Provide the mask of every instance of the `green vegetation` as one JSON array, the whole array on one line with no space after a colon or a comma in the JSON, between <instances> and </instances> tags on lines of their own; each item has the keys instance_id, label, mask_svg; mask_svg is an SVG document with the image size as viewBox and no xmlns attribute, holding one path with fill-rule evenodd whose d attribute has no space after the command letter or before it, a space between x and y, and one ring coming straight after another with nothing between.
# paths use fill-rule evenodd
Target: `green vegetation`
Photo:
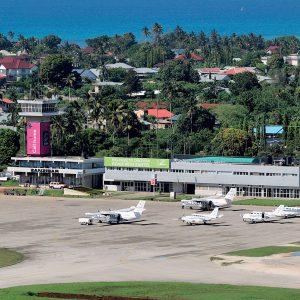
<instances>
[{"instance_id":1,"label":"green vegetation","mask_svg":"<svg viewBox=\"0 0 300 300\"><path fill-rule=\"evenodd\" d=\"M89 39L85 42L90 49L81 49L79 45L63 42L59 36L51 35L41 38L33 37L27 38L22 35L15 37L13 32L0 36L1 49L15 52L26 51L30 62L40 61L37 72L8 85L1 81L2 92L0 97L7 97L15 102L11 109L6 125L12 125L21 128L25 125L22 119L18 117L19 106L15 100L28 97L48 97L57 96L61 100L59 107L64 109L64 115L53 118L51 135L53 155L61 155L149 157L171 158L176 154L266 156L298 156L300 149L300 117L299 113L300 93L300 68L284 64L283 55L300 52L300 40L292 36L268 40L254 34L222 36L215 30L208 34L201 32L197 34L186 32L178 25L173 32L165 32L160 23L155 23L150 29L146 25L142 30L145 37L144 41L138 42L132 33L112 36L101 36ZM245 72L230 76L230 82L214 80L202 82L196 69L204 67L218 67L223 68L227 65L235 65L241 67L256 67L259 75L271 77L273 84L261 83L255 74ZM145 102L145 108L165 108L175 114L177 120L166 126L171 128L154 130L157 121L154 116L146 116L139 120L134 112L140 108L137 102ZM0 132L0 165L6 165L19 148L19 143L23 146L24 135L18 136L19 142L10 134L6 141L2 141ZM81 78L72 66L82 69L99 69L99 80L123 82L122 86L104 86L95 91L91 79ZM107 65L116 62L128 62L135 67L159 67L159 72L141 79L133 70L110 69ZM283 125L284 133L278 136L279 143L272 146L267 145L265 128L266 124ZM262 65L261 57L266 55L266 49L273 44L280 47L279 53L272 55L267 65ZM145 90L145 96L133 98L132 92ZM221 105L211 109L205 109L200 106L204 104ZM178 60L174 49L184 49ZM233 58L241 58L238 63ZM157 89L161 93L153 93Z\"/></svg>"},{"instance_id":2,"label":"green vegetation","mask_svg":"<svg viewBox=\"0 0 300 300\"><path fill-rule=\"evenodd\" d=\"M2 181L0 182L0 186L5 187L18 187L19 185L19 181L15 180L9 180L7 181Z\"/></svg>"},{"instance_id":3,"label":"green vegetation","mask_svg":"<svg viewBox=\"0 0 300 300\"><path fill-rule=\"evenodd\" d=\"M238 200L233 202L234 205L244 205L263 206L277 206L281 205L290 206L300 206L300 200L296 200L274 199L249 199L247 200Z\"/></svg>"},{"instance_id":4,"label":"green vegetation","mask_svg":"<svg viewBox=\"0 0 300 300\"><path fill-rule=\"evenodd\" d=\"M170 198L170 194L161 194L156 192L154 196L152 195L154 194L146 196L134 195L134 193L129 195L122 193L118 194L121 196L122 194L122 198L128 200L136 200L134 199L141 200L153 200L165 202L178 202L184 199L189 200L193 198L191 196L183 195L177 195L175 200Z\"/></svg>"},{"instance_id":5,"label":"green vegetation","mask_svg":"<svg viewBox=\"0 0 300 300\"><path fill-rule=\"evenodd\" d=\"M101 296L148 297L153 299L162 300L170 299L179 300L215 300L219 299L230 300L251 300L249 299L263 300L267 299L278 300L286 299L293 300L298 300L300 296L300 289L291 289L264 287L224 285L202 284L180 283L137 282L119 282L117 283L85 283L63 284L58 284L34 286L18 287L0 290L0 296L1 300L33 300L42 299L34 296L35 293L42 292L53 292L62 293L81 294ZM41 298L43 299L51 299L49 298Z\"/></svg>"},{"instance_id":6,"label":"green vegetation","mask_svg":"<svg viewBox=\"0 0 300 300\"><path fill-rule=\"evenodd\" d=\"M235 256L254 257L263 257L273 255L275 254L288 253L300 251L300 246L269 246L265 247L257 248L241 250L232 252L225 253L225 255Z\"/></svg>"},{"instance_id":7,"label":"green vegetation","mask_svg":"<svg viewBox=\"0 0 300 300\"><path fill-rule=\"evenodd\" d=\"M7 249L0 249L0 268L10 266L19 263L24 260L24 256L20 253Z\"/></svg>"},{"instance_id":8,"label":"green vegetation","mask_svg":"<svg viewBox=\"0 0 300 300\"><path fill-rule=\"evenodd\" d=\"M16 155L20 147L19 140L19 134L14 131L10 129L0 129L0 165L9 163L12 157Z\"/></svg>"}]
</instances>

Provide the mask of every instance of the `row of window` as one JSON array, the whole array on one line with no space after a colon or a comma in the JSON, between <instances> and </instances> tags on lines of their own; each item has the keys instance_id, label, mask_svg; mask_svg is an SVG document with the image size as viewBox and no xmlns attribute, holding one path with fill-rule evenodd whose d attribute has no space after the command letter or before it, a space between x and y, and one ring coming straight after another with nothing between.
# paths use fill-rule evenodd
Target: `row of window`
<instances>
[{"instance_id":1,"label":"row of window","mask_svg":"<svg viewBox=\"0 0 300 300\"><path fill-rule=\"evenodd\" d=\"M52 104L45 104L41 105L33 104L22 104L22 111L25 112L57 112L58 110L54 103L50 103Z\"/></svg>"},{"instance_id":2,"label":"row of window","mask_svg":"<svg viewBox=\"0 0 300 300\"><path fill-rule=\"evenodd\" d=\"M172 169L149 169L135 168L107 167L106 169L110 170L131 171L137 171L156 172L160 172L177 173L208 174L228 175L247 176L277 176L290 177L294 177L299 176L295 173L274 173L252 172L248 172L224 171L202 170L194 170Z\"/></svg>"}]
</instances>

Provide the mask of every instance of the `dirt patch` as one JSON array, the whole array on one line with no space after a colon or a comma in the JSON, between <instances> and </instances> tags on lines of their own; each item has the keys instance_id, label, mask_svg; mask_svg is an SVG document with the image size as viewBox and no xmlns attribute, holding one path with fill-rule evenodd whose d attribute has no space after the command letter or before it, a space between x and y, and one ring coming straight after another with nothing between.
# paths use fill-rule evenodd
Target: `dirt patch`
<instances>
[{"instance_id":1,"label":"dirt patch","mask_svg":"<svg viewBox=\"0 0 300 300\"><path fill-rule=\"evenodd\" d=\"M44 292L40 292L32 295L35 296L44 298L63 299L67 299L86 300L151 300L153 299L147 298L125 297L109 296L101 296L91 295L77 294L57 293Z\"/></svg>"}]
</instances>

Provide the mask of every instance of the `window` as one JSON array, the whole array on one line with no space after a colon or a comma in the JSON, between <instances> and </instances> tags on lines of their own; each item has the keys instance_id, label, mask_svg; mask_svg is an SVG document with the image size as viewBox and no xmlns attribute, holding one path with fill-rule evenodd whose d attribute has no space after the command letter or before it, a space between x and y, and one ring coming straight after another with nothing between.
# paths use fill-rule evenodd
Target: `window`
<instances>
[{"instance_id":1,"label":"window","mask_svg":"<svg viewBox=\"0 0 300 300\"><path fill-rule=\"evenodd\" d=\"M217 174L220 175L232 175L232 172L230 171L218 171Z\"/></svg>"},{"instance_id":2,"label":"window","mask_svg":"<svg viewBox=\"0 0 300 300\"><path fill-rule=\"evenodd\" d=\"M250 175L253 176L265 176L265 173L257 172L250 172Z\"/></svg>"},{"instance_id":3,"label":"window","mask_svg":"<svg viewBox=\"0 0 300 300\"><path fill-rule=\"evenodd\" d=\"M249 173L247 172L233 172L233 175L240 175L238 176L245 175L249 175Z\"/></svg>"},{"instance_id":4,"label":"window","mask_svg":"<svg viewBox=\"0 0 300 300\"><path fill-rule=\"evenodd\" d=\"M215 171L207 170L203 170L202 169L201 174L214 174L217 172Z\"/></svg>"}]
</instances>

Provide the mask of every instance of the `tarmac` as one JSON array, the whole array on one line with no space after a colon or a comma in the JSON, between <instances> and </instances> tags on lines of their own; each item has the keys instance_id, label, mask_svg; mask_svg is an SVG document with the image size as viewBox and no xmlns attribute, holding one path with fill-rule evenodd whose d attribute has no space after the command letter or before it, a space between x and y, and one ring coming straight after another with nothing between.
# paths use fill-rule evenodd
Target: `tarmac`
<instances>
[{"instance_id":1,"label":"tarmac","mask_svg":"<svg viewBox=\"0 0 300 300\"><path fill-rule=\"evenodd\" d=\"M242 222L240 215L247 211L257 210L270 211L270 208L238 206L223 210L224 217L209 225L186 226L177 218L196 212L189 210L182 210L179 203L147 201L142 221L131 224L110 225L97 223L91 226L83 226L78 223L78 218L84 216L84 212L95 212L99 209L104 210L130 207L138 201L111 199L84 199L37 197L32 196L22 197L0 195L0 248L10 248L24 253L26 258L22 263L12 266L0 269L0 288L23 285L53 283L111 281L170 281L202 283L215 283L300 288L300 258L296 256L287 260L286 267L281 259L283 266L278 272L270 272L270 263L263 268L223 266L210 260L212 256L218 255L231 251L265 246L286 244L300 241L300 218L284 219L273 223L249 224Z\"/></svg>"}]
</instances>

